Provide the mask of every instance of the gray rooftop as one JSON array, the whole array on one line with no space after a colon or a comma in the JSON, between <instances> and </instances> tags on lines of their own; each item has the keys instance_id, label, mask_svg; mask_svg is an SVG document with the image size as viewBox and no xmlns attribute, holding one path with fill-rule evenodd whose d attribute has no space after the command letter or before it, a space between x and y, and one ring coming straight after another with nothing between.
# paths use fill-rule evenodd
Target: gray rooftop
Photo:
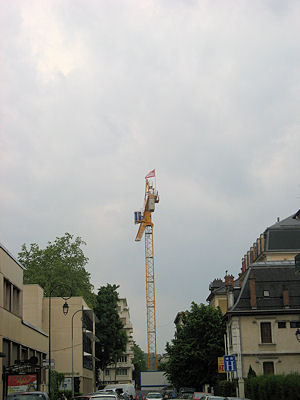
<instances>
[{"instance_id":1,"label":"gray rooftop","mask_svg":"<svg viewBox=\"0 0 300 400\"><path fill-rule=\"evenodd\" d=\"M300 228L300 211L299 209L296 213L274 224L267 228L267 230L293 228Z\"/></svg>"},{"instance_id":2,"label":"gray rooftop","mask_svg":"<svg viewBox=\"0 0 300 400\"><path fill-rule=\"evenodd\" d=\"M300 310L300 274L295 274L295 266L293 262L264 262L252 264L248 270L238 297L234 305L230 311L238 312L249 311L268 311L281 310L283 311ZM251 273L255 280L256 296L256 300L257 304L256 309L251 308L250 299L250 290L249 279ZM284 307L283 300L283 290L287 288L289 295L289 308ZM268 291L269 296L265 295L264 291Z\"/></svg>"}]
</instances>

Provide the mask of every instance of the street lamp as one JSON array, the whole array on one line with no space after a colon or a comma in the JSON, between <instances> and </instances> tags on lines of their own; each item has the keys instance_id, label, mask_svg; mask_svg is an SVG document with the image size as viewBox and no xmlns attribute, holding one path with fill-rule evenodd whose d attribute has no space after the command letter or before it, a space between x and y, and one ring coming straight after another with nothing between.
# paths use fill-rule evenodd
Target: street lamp
<instances>
[{"instance_id":1,"label":"street lamp","mask_svg":"<svg viewBox=\"0 0 300 400\"><path fill-rule=\"evenodd\" d=\"M72 398L74 398L74 340L73 325L74 317L77 313L85 311L90 311L90 309L88 308L81 308L73 313L71 320L71 324L72 348Z\"/></svg>"},{"instance_id":2,"label":"street lamp","mask_svg":"<svg viewBox=\"0 0 300 400\"><path fill-rule=\"evenodd\" d=\"M300 343L300 329L298 328L295 333L297 339Z\"/></svg>"},{"instance_id":3,"label":"street lamp","mask_svg":"<svg viewBox=\"0 0 300 400\"><path fill-rule=\"evenodd\" d=\"M70 289L70 296L68 297L58 296L65 300L65 302L63 306L63 315L67 315L69 307L66 301L67 300L71 298L72 294L72 290L70 286L65 284L59 284L50 288L49 297L49 348L48 353L49 351L49 357L48 386L48 391L50 400L51 400L51 298L54 290L59 287L66 288Z\"/></svg>"}]
</instances>

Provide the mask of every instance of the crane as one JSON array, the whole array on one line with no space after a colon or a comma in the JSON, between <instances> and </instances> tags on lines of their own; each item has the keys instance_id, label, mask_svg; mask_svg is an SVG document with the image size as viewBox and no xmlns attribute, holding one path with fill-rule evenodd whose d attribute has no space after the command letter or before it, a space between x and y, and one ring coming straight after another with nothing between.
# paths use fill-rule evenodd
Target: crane
<instances>
[{"instance_id":1,"label":"crane","mask_svg":"<svg viewBox=\"0 0 300 400\"><path fill-rule=\"evenodd\" d=\"M145 231L145 257L146 279L146 301L147 323L147 333L148 355L148 370L157 370L156 330L156 321L155 298L154 258L153 233L153 224L151 215L155 210L155 203L159 203L159 198L158 193L155 187L156 180L151 178L155 178L155 168L145 176L146 181L145 184L145 191L143 211L136 211L134 214L135 224L139 224L139 228L136 236L135 241L141 241L141 240Z\"/></svg>"}]
</instances>

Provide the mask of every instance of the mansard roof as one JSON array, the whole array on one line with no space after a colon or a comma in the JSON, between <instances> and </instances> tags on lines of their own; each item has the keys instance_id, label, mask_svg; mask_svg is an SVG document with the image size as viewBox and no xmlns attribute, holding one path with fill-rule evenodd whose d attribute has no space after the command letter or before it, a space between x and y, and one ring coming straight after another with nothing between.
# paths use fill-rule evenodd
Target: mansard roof
<instances>
[{"instance_id":1,"label":"mansard roof","mask_svg":"<svg viewBox=\"0 0 300 400\"><path fill-rule=\"evenodd\" d=\"M300 211L299 209L296 213L280 221L279 221L267 228L267 230L277 230L291 228L299 229L300 227Z\"/></svg>"},{"instance_id":2,"label":"mansard roof","mask_svg":"<svg viewBox=\"0 0 300 400\"><path fill-rule=\"evenodd\" d=\"M251 265L247 271L238 297L233 306L228 312L239 313L249 312L253 313L270 312L295 312L300 313L300 274L295 274L295 265L293 261L266 261L264 262L257 262ZM250 296L250 276L254 279L255 283L256 301L256 307L251 307ZM283 304L283 290L288 290L289 306Z\"/></svg>"},{"instance_id":3,"label":"mansard roof","mask_svg":"<svg viewBox=\"0 0 300 400\"><path fill-rule=\"evenodd\" d=\"M283 220L278 222L266 229L264 233L264 247L265 251L274 252L289 252L300 253L300 209L296 213Z\"/></svg>"}]
</instances>

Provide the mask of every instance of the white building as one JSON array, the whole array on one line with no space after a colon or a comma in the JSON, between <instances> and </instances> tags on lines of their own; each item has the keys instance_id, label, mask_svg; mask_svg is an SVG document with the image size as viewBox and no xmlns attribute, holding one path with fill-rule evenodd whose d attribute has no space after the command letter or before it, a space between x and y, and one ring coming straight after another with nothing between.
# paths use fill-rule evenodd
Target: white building
<instances>
[{"instance_id":1,"label":"white building","mask_svg":"<svg viewBox=\"0 0 300 400\"><path fill-rule=\"evenodd\" d=\"M126 351L124 353L118 360L116 364L112 364L107 367L104 371L100 371L100 381L105 384L116 383L132 383L132 376L134 368L133 361L134 356L133 349L133 329L132 324L130 320L130 316L129 309L126 298L121 298L118 303L118 310L119 316L123 324L123 328L127 335L128 339Z\"/></svg>"}]
</instances>

